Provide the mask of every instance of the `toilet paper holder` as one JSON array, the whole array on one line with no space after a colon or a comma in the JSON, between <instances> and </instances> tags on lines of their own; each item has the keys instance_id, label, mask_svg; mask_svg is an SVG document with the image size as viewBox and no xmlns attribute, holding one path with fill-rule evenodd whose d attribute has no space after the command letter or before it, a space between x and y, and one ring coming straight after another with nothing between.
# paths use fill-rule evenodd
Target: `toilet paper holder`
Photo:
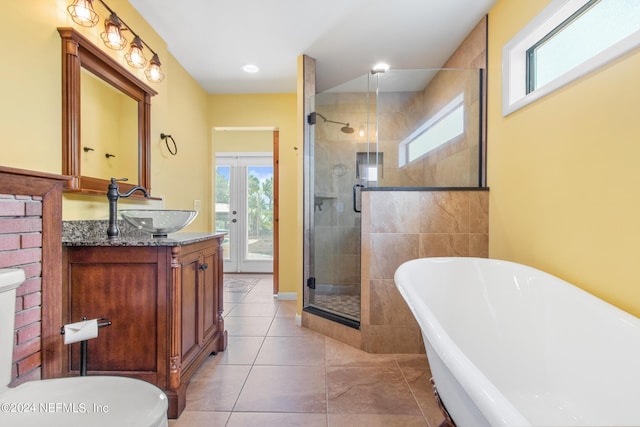
<instances>
[{"instance_id":1,"label":"toilet paper holder","mask_svg":"<svg viewBox=\"0 0 640 427\"><path fill-rule=\"evenodd\" d=\"M80 341L80 376L87 376L87 365L88 339ZM97 327L100 328L109 326L113 325L111 321L105 318L97 318ZM61 335L65 335L65 326L62 326L60 331ZM85 321L88 319L84 316L81 321Z\"/></svg>"}]
</instances>

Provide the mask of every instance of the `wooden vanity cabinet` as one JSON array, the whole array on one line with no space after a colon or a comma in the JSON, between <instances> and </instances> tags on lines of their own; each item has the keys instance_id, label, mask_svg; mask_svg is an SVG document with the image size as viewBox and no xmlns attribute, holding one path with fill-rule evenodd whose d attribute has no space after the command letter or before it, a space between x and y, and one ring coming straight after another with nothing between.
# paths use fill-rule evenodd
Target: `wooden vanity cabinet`
<instances>
[{"instance_id":1,"label":"wooden vanity cabinet","mask_svg":"<svg viewBox=\"0 0 640 427\"><path fill-rule=\"evenodd\" d=\"M198 364L194 365L194 361L204 353L200 350L211 341L218 329L218 315L219 299L216 284L222 281L221 274L221 265L218 265L217 258L218 252L207 246L193 248L178 258L181 266L181 317L180 321L181 333L181 360L183 372L190 371L193 366L196 370Z\"/></svg>"},{"instance_id":2,"label":"wooden vanity cabinet","mask_svg":"<svg viewBox=\"0 0 640 427\"><path fill-rule=\"evenodd\" d=\"M204 360L211 354L226 349L227 338L222 315L223 305L221 236L202 241L174 246L68 246L63 248L63 276L62 317L65 324L82 320L103 317L111 320L112 326L100 328L98 338L88 341L87 375L121 375L146 380L163 389L169 398L169 418L177 418L186 406L186 389L192 376ZM66 346L62 357L63 375L78 375L80 359L79 343Z\"/></svg>"}]
</instances>

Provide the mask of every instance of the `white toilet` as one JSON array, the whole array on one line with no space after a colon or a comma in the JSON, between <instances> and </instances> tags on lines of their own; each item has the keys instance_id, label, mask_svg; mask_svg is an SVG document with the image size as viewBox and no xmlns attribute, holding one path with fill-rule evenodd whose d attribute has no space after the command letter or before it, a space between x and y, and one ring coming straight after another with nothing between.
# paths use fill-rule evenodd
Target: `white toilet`
<instances>
[{"instance_id":1,"label":"white toilet","mask_svg":"<svg viewBox=\"0 0 640 427\"><path fill-rule=\"evenodd\" d=\"M13 350L16 288L25 280L24 272L19 269L0 269L0 426L91 426L168 427L167 413L168 403L165 393L155 386L144 381L129 378L110 376L90 376L30 381L13 388L7 388L11 378L11 367Z\"/></svg>"}]
</instances>

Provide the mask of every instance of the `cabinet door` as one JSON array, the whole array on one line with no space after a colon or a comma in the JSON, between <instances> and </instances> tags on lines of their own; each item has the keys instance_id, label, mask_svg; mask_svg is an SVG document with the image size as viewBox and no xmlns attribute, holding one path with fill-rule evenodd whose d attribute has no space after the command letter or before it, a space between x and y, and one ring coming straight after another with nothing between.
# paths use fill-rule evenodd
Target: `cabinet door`
<instances>
[{"instance_id":1,"label":"cabinet door","mask_svg":"<svg viewBox=\"0 0 640 427\"><path fill-rule=\"evenodd\" d=\"M202 297L202 314L201 318L202 324L202 339L203 345L211 339L218 329L217 321L218 313L218 286L217 288L219 262L218 264L218 254L216 248L209 248L204 252L201 267L202 289L201 287Z\"/></svg>"},{"instance_id":2,"label":"cabinet door","mask_svg":"<svg viewBox=\"0 0 640 427\"><path fill-rule=\"evenodd\" d=\"M181 354L183 367L189 365L192 359L199 355L200 333L200 322L198 321L199 311L198 283L199 267L199 254L197 253L188 254L182 259L181 266L181 299L180 303L181 309Z\"/></svg>"},{"instance_id":3,"label":"cabinet door","mask_svg":"<svg viewBox=\"0 0 640 427\"><path fill-rule=\"evenodd\" d=\"M141 379L162 387L166 386L168 316L166 311L167 303L167 260L156 247L123 247L67 247L63 249L64 261L64 279L61 294L63 303L61 313L63 323L78 322L85 316L90 319L104 317L112 322L111 326L100 329L98 339L88 340L88 375L123 375ZM63 375L75 375L79 369L80 359L80 343L66 346Z\"/></svg>"}]
</instances>

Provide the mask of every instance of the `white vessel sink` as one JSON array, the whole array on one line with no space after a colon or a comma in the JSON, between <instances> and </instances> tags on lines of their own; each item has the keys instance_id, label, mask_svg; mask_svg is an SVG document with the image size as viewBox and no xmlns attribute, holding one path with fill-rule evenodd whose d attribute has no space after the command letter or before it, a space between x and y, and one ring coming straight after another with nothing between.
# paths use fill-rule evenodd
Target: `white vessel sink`
<instances>
[{"instance_id":1,"label":"white vessel sink","mask_svg":"<svg viewBox=\"0 0 640 427\"><path fill-rule=\"evenodd\" d=\"M176 232L188 226L196 217L198 212L194 210L160 210L138 209L132 209L128 210L121 210L120 213L123 219L135 228L151 233L155 237L166 237L168 233Z\"/></svg>"}]
</instances>

